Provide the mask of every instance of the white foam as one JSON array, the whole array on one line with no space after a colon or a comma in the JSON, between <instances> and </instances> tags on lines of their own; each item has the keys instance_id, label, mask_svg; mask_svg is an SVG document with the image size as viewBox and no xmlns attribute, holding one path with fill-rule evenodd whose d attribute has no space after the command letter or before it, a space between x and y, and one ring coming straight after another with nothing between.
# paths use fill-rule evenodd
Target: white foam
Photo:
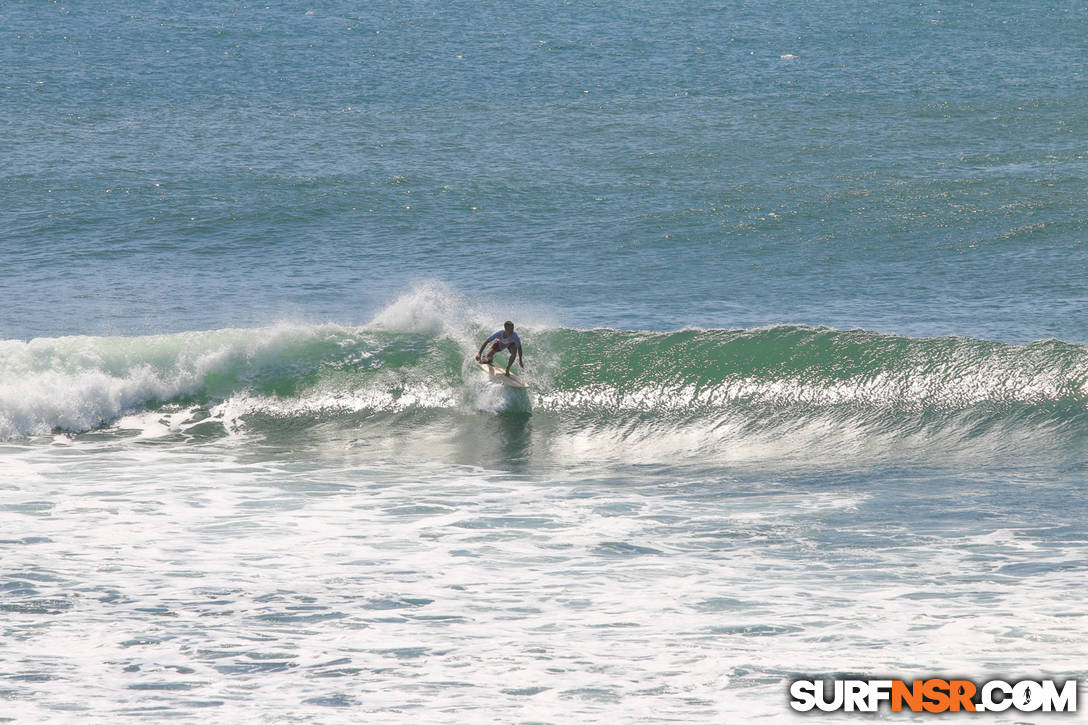
<instances>
[{"instance_id":1,"label":"white foam","mask_svg":"<svg viewBox=\"0 0 1088 725\"><path fill-rule=\"evenodd\" d=\"M284 398L241 391L211 408L213 415L222 418L229 429L245 427L242 420L245 416L257 413L283 418L366 412L400 412L413 409L447 409L456 407L459 403L458 391L440 384L410 383L402 385L397 396L385 389L370 387L347 390L315 390L298 397Z\"/></svg>"},{"instance_id":2,"label":"white foam","mask_svg":"<svg viewBox=\"0 0 1088 725\"><path fill-rule=\"evenodd\" d=\"M39 338L26 342L15 340L0 341L0 440L20 436L47 435L57 428L69 431L83 431L110 422L152 400L163 401L199 391L212 373L227 373L236 365L260 366L266 362L274 363L286 349L317 339L337 338L350 334L347 329L333 325L309 326L282 324L267 328L218 330L129 338L87 337Z\"/></svg>"},{"instance_id":3,"label":"white foam","mask_svg":"<svg viewBox=\"0 0 1088 725\"><path fill-rule=\"evenodd\" d=\"M25 574L34 595L5 590L7 601L65 611L9 613L0 672L21 719L106 721L142 708L158 719L203 713L218 721L258 723L293 713L331 723L403 721L406 710L427 722L704 722L793 721L785 694L788 677L847 671L879 675L1039 676L1038 667L1058 673L1080 673L1084 659L1082 541L1045 538L1045 528L1062 522L1060 507L998 517L969 516L937 534L927 525L948 523L917 494L878 478L822 488L759 476L741 483L704 468L705 482L657 478L645 486L619 475L587 479L584 465L566 467L567 482L445 466L388 465L345 466L292 453L283 460L242 461L219 449L119 445L23 446L0 457L6 498L0 519L6 540L5 566L10 582ZM882 501L911 502L921 519L897 519L879 511ZM33 465L36 477L7 476L12 460ZM314 699L341 697L349 704L338 709L314 704ZM18 511L18 506L49 504L49 516ZM989 511L996 503L983 496L974 511ZM829 722L857 721L846 714L822 717ZM47 687L19 676L50 676ZM997 573L1006 564L1019 564L1020 573Z\"/></svg>"}]
</instances>

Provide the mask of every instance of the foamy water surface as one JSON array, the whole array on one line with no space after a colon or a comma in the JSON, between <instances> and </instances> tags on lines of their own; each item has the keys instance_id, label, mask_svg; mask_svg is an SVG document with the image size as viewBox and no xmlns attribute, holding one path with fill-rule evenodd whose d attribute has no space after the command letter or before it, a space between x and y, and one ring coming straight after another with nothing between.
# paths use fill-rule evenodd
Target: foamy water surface
<instances>
[{"instance_id":1,"label":"foamy water surface","mask_svg":"<svg viewBox=\"0 0 1088 725\"><path fill-rule=\"evenodd\" d=\"M370 461L344 450L269 451L242 435L215 442L178 444L110 432L6 446L0 528L5 533L3 697L20 721L81 721L129 716L255 722L296 714L306 722L397 722L420 716L431 722L570 721L656 722L787 718L786 681L804 675L970 673L974 675L1083 675L1084 532L1065 523L1071 488L1028 476L1004 479L998 496L985 478L904 470L872 474L795 472L775 475L701 467L648 466L516 471Z\"/></svg>"}]
</instances>

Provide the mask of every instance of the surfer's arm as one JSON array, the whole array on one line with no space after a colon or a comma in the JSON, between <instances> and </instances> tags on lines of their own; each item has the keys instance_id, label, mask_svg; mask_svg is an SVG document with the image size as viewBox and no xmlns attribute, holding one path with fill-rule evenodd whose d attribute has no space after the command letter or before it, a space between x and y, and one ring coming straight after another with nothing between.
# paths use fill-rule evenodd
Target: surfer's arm
<instances>
[{"instance_id":1,"label":"surfer's arm","mask_svg":"<svg viewBox=\"0 0 1088 725\"><path fill-rule=\"evenodd\" d=\"M484 350L490 341L491 342L497 336L492 335L486 339L481 345L476 357L478 361L483 354Z\"/></svg>"},{"instance_id":2,"label":"surfer's arm","mask_svg":"<svg viewBox=\"0 0 1088 725\"><path fill-rule=\"evenodd\" d=\"M522 357L522 349L520 344L516 347L517 354L516 356L521 367L524 368L524 365ZM505 370L505 374L509 375L510 368L512 367L515 357L515 355L511 352L506 369Z\"/></svg>"}]
</instances>

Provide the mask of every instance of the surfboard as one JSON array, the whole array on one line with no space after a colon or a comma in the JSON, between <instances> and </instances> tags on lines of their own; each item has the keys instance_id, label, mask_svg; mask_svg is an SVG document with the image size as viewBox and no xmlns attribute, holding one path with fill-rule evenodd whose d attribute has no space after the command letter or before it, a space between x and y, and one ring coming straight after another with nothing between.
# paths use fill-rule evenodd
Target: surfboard
<instances>
[{"instance_id":1,"label":"surfboard","mask_svg":"<svg viewBox=\"0 0 1088 725\"><path fill-rule=\"evenodd\" d=\"M492 381L513 388L526 389L530 386L513 373L505 375L505 366L496 366L492 364L477 362L478 367L489 375Z\"/></svg>"}]
</instances>

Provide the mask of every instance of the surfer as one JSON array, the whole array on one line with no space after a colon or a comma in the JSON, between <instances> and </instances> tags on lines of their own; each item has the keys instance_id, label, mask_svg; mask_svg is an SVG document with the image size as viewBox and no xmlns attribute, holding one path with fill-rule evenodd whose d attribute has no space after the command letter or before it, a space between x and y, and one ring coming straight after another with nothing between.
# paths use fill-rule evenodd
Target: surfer
<instances>
[{"instance_id":1,"label":"surfer","mask_svg":"<svg viewBox=\"0 0 1088 725\"><path fill-rule=\"evenodd\" d=\"M477 361L487 364L492 364L492 358L497 352L509 349L509 359L504 372L508 376L516 355L520 366L524 368L520 338L514 330L514 323L507 320L504 324L504 329L496 332L486 339L481 346L476 358ZM485 357L483 353L488 343L494 343Z\"/></svg>"}]
</instances>

